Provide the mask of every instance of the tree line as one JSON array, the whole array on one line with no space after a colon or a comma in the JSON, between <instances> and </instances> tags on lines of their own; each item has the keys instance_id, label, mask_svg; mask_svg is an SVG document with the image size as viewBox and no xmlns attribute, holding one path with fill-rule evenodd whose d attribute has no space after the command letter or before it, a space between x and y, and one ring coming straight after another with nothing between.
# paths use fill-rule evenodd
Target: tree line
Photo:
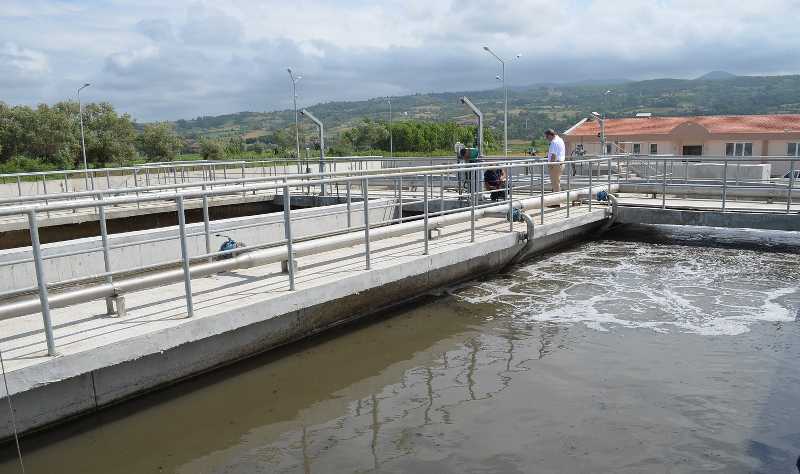
<instances>
[{"instance_id":1,"label":"tree line","mask_svg":"<svg viewBox=\"0 0 800 474\"><path fill-rule=\"evenodd\" d=\"M467 146L473 146L477 144L477 135L476 126L466 125L450 122L407 121L393 122L390 129L388 122L365 119L354 127L342 133L338 145L341 149L354 151L371 150L389 151L390 147L396 152L419 152L428 153L436 151L451 151L456 142L460 142ZM488 149L495 149L497 142L497 137L491 128L484 130L484 146Z\"/></svg>"},{"instance_id":2,"label":"tree line","mask_svg":"<svg viewBox=\"0 0 800 474\"><path fill-rule=\"evenodd\" d=\"M0 168L4 171L62 169L78 167L83 161L81 143L79 104L73 101L64 101L53 105L41 104L34 108L27 106L10 106L0 101ZM169 123L155 123L138 126L128 114L118 114L110 103L87 103L83 108L84 137L87 161L91 166L102 167L111 164L127 163L137 159L153 161L174 159L185 144Z\"/></svg>"},{"instance_id":3,"label":"tree line","mask_svg":"<svg viewBox=\"0 0 800 474\"><path fill-rule=\"evenodd\" d=\"M90 167L101 167L145 161L172 161L182 152L198 154L203 158L215 160L253 155L260 156L290 157L296 154L294 126L277 129L258 137L246 138L237 134L225 137L194 136L184 139L176 131L174 125L167 122L138 125L129 114L119 114L110 103L87 103L83 108L84 135L87 161ZM80 168L83 162L78 102L64 101L53 105L41 104L36 107L8 105L0 101L0 172L32 171ZM456 141L472 147L476 142L476 127L452 122L424 121L403 121L390 124L384 121L365 119L350 128L326 135L326 154L331 156L369 153L386 154L391 148L397 153L450 153ZM484 142L487 150L494 149L499 141L491 128L484 131ZM302 143L319 154L319 144L316 137L305 132Z\"/></svg>"}]
</instances>

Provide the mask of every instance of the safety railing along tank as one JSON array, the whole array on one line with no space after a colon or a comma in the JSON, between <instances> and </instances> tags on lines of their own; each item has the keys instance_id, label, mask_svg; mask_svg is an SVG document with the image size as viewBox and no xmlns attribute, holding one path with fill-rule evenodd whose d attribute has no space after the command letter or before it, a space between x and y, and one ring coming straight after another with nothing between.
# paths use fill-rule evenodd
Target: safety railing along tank
<instances>
[{"instance_id":1,"label":"safety railing along tank","mask_svg":"<svg viewBox=\"0 0 800 474\"><path fill-rule=\"evenodd\" d=\"M548 193L545 186L547 180L546 161L522 160L517 162L501 162L397 168L391 171L375 170L317 173L300 176L284 176L280 180L250 181L240 185L153 193L148 195L105 197L101 191L88 199L0 208L0 216L23 215L27 217L32 246L32 261L36 276L36 297L18 297L0 302L0 320L41 312L48 353L55 356L56 346L52 326L51 309L105 298L109 315L120 315L125 313L125 295L143 289L183 281L187 316L193 316L192 279L228 270L281 262L286 270L290 289L295 290L295 257L325 252L343 246L364 245L365 269L371 265L370 241L421 231L424 242L424 252L428 253L431 228L470 222L469 241L475 242L475 222L487 214L509 216L509 231L513 231L514 207L538 208L540 225L545 222ZM210 235L208 213L204 212L205 253L191 255L187 243L188 234L185 213L187 201L195 199L205 201L215 196L272 190L283 196L284 239L274 242L260 242L243 249L212 251L208 239ZM159 262L161 266L178 263L180 268L159 270L120 280L121 275L133 271L144 272L146 268L114 269L108 257L110 248L105 222L105 208L112 206L159 200L175 201L178 212L178 239L180 258L178 262ZM44 212L76 209L96 208L101 222L101 245L105 272L89 276L103 283L83 285L71 290L68 285L77 281L47 281L38 229L38 218ZM347 229L339 232L310 235L300 241L293 239L292 195L306 188L327 186L340 184L346 194ZM407 216L399 213L378 222L370 222L370 180L388 180L395 182L388 190L395 194L397 209L421 203L423 207L421 215ZM589 209L598 203L593 197L597 190L611 190L612 177L610 173L603 179L593 179L593 172L588 175L587 188L577 187L566 172L566 190L553 197L559 200L566 198L567 202L586 196ZM482 176L486 170L501 168L508 177L502 190L506 195L496 202L486 202ZM438 176L440 198L446 193L457 198L458 206L452 209L432 209L430 203L435 195ZM354 222L351 217L356 192L363 208L361 224ZM612 157L583 160L583 166L598 167L603 163L611 171ZM422 180L422 192L404 193L403 181ZM65 287L68 289L50 293L50 289ZM457 189L446 183L456 183Z\"/></svg>"}]
</instances>

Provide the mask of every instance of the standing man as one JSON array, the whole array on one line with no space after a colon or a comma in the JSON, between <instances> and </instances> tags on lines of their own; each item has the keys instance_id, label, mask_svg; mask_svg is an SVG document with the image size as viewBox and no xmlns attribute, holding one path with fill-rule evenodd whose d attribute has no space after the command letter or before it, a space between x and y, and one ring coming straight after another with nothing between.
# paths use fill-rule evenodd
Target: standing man
<instances>
[{"instance_id":1,"label":"standing man","mask_svg":"<svg viewBox=\"0 0 800 474\"><path fill-rule=\"evenodd\" d=\"M549 163L548 168L551 182L552 192L560 192L560 180L563 168L563 164L565 160L565 144L562 138L558 136L553 129L548 129L545 133L545 137L550 144L547 157ZM560 205L555 205L551 207L560 207Z\"/></svg>"}]
</instances>

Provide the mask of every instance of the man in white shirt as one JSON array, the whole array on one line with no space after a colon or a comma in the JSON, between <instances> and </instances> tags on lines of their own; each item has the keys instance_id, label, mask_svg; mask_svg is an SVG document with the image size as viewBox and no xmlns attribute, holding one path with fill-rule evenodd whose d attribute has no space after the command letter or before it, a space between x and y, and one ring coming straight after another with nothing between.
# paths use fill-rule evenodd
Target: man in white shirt
<instances>
[{"instance_id":1,"label":"man in white shirt","mask_svg":"<svg viewBox=\"0 0 800 474\"><path fill-rule=\"evenodd\" d=\"M548 129L545 133L545 137L550 143L547 158L549 163L548 168L553 192L560 192L560 180L563 168L563 164L565 160L565 145L563 139L557 135L553 129ZM559 207L558 204L552 207Z\"/></svg>"}]
</instances>

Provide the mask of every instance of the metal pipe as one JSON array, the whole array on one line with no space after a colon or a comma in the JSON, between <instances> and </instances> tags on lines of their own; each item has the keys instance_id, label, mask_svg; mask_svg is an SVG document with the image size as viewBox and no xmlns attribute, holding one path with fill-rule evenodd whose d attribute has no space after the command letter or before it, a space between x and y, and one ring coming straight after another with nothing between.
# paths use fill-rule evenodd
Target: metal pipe
<instances>
[{"instance_id":1,"label":"metal pipe","mask_svg":"<svg viewBox=\"0 0 800 474\"><path fill-rule=\"evenodd\" d=\"M210 219L208 197L205 193L202 197L202 207L203 219L204 231L205 249L207 254L211 252L211 242ZM204 192L206 189L206 185L201 186ZM208 261L211 262L213 258L209 257Z\"/></svg>"},{"instance_id":2,"label":"metal pipe","mask_svg":"<svg viewBox=\"0 0 800 474\"><path fill-rule=\"evenodd\" d=\"M319 130L320 144L320 153L319 172L324 175L325 172L324 167L325 154L324 133L324 128L323 123L307 110L302 108L301 113L302 115L307 117L311 120L317 125ZM320 184L320 192L321 196L325 196L325 191L324 184Z\"/></svg>"},{"instance_id":3,"label":"metal pipe","mask_svg":"<svg viewBox=\"0 0 800 474\"><path fill-rule=\"evenodd\" d=\"M401 224L403 221L403 193L402 195L403 189L403 177L401 174L399 177L399 217Z\"/></svg>"},{"instance_id":4,"label":"metal pipe","mask_svg":"<svg viewBox=\"0 0 800 474\"><path fill-rule=\"evenodd\" d=\"M102 196L99 200L98 208L102 247L103 251L104 269L107 274L105 281L110 284L113 283L113 278L109 272L112 272L110 260L110 252L107 227L106 213L104 203L103 205ZM106 298L107 315L115 314L113 302L110 298Z\"/></svg>"},{"instance_id":5,"label":"metal pipe","mask_svg":"<svg viewBox=\"0 0 800 474\"><path fill-rule=\"evenodd\" d=\"M371 266L370 249L370 238L369 215L368 179L367 177L364 177L362 181L363 212L364 232L365 260L366 270L370 270Z\"/></svg>"},{"instance_id":6,"label":"metal pipe","mask_svg":"<svg viewBox=\"0 0 800 474\"><path fill-rule=\"evenodd\" d=\"M727 158L724 162L723 174L723 178L722 201L722 211L725 211L726 207L727 193L727 178L728 162Z\"/></svg>"},{"instance_id":7,"label":"metal pipe","mask_svg":"<svg viewBox=\"0 0 800 474\"><path fill-rule=\"evenodd\" d=\"M478 120L477 128L478 130L478 146L479 156L484 156L483 143L483 123L484 117L482 113L466 96L461 97L460 101L464 104L477 116Z\"/></svg>"},{"instance_id":8,"label":"metal pipe","mask_svg":"<svg viewBox=\"0 0 800 474\"><path fill-rule=\"evenodd\" d=\"M790 178L788 190L787 195L787 205L786 212L789 213L791 209L792 201L792 191L794 186L795 180L795 161L790 162L790 172L789 174Z\"/></svg>"},{"instance_id":9,"label":"metal pipe","mask_svg":"<svg viewBox=\"0 0 800 474\"><path fill-rule=\"evenodd\" d=\"M288 185L284 187L284 225L287 250L287 269L289 277L289 281L290 291L295 291L295 262L294 258L292 234L291 223L291 192Z\"/></svg>"},{"instance_id":10,"label":"metal pipe","mask_svg":"<svg viewBox=\"0 0 800 474\"><path fill-rule=\"evenodd\" d=\"M346 190L347 194L346 198L347 218L347 227L350 228L352 227L351 208L351 190L352 184L349 179L346 184Z\"/></svg>"},{"instance_id":11,"label":"metal pipe","mask_svg":"<svg viewBox=\"0 0 800 474\"><path fill-rule=\"evenodd\" d=\"M473 170L469 172L471 176L470 182L471 180L470 213L470 228L471 242L475 242L475 228L476 212L477 190L476 180L477 174L477 170Z\"/></svg>"},{"instance_id":12,"label":"metal pipe","mask_svg":"<svg viewBox=\"0 0 800 474\"><path fill-rule=\"evenodd\" d=\"M184 200L183 196L178 196L176 201L179 227L181 252L186 301L187 317L194 316L190 267L189 255L186 238L186 228L185 217Z\"/></svg>"},{"instance_id":13,"label":"metal pipe","mask_svg":"<svg viewBox=\"0 0 800 474\"><path fill-rule=\"evenodd\" d=\"M79 109L80 132L81 134L81 146L84 168L85 187L87 190L89 185L88 178L88 166L85 143L84 133L83 114L82 103L80 98L80 94L81 90L91 85L89 83L85 83L84 85L77 89L77 94Z\"/></svg>"},{"instance_id":14,"label":"metal pipe","mask_svg":"<svg viewBox=\"0 0 800 474\"><path fill-rule=\"evenodd\" d=\"M540 168L540 224L544 224L545 214L545 199L544 176L544 164Z\"/></svg>"},{"instance_id":15,"label":"metal pipe","mask_svg":"<svg viewBox=\"0 0 800 474\"><path fill-rule=\"evenodd\" d=\"M424 255L429 255L429 206L428 195L429 179L429 175L425 174L424 177L424 187L423 189L424 195L423 199L424 203L424 212L423 210L424 222L423 230L424 238Z\"/></svg>"},{"instance_id":16,"label":"metal pipe","mask_svg":"<svg viewBox=\"0 0 800 474\"><path fill-rule=\"evenodd\" d=\"M664 161L664 174L662 180L662 203L661 208L664 209L666 208L666 200L667 178L667 161Z\"/></svg>"},{"instance_id":17,"label":"metal pipe","mask_svg":"<svg viewBox=\"0 0 800 474\"><path fill-rule=\"evenodd\" d=\"M567 176L566 202L566 215L568 219L570 216L570 209L572 206L572 202L570 198L571 182L571 177L572 173L568 171Z\"/></svg>"},{"instance_id":18,"label":"metal pipe","mask_svg":"<svg viewBox=\"0 0 800 474\"><path fill-rule=\"evenodd\" d=\"M34 260L34 265L38 287L39 305L42 314L48 354L49 356L53 356L57 355L55 346L47 285L42 256L36 212L31 210L28 214L30 235Z\"/></svg>"},{"instance_id":19,"label":"metal pipe","mask_svg":"<svg viewBox=\"0 0 800 474\"><path fill-rule=\"evenodd\" d=\"M589 166L589 195L588 208L591 213L592 210L592 203L593 197L592 186L594 169L594 163L590 163Z\"/></svg>"},{"instance_id":20,"label":"metal pipe","mask_svg":"<svg viewBox=\"0 0 800 474\"><path fill-rule=\"evenodd\" d=\"M507 193L507 197L509 204L508 214L509 224L509 232L513 232L514 228L513 211L513 185L512 176L510 173L510 168L506 168L509 172L507 178L507 187L506 189Z\"/></svg>"}]
</instances>

